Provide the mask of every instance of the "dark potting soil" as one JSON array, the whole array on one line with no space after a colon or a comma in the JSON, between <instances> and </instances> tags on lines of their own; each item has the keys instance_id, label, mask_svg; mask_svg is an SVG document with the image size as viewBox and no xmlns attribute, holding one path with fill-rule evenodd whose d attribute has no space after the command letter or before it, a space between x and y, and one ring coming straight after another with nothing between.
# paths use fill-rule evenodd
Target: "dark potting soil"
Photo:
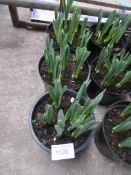
<instances>
[{"instance_id":1,"label":"dark potting soil","mask_svg":"<svg viewBox=\"0 0 131 175\"><path fill-rule=\"evenodd\" d=\"M127 83L120 88L118 88L117 89L116 84L121 81L124 76L123 73L120 73L112 82L110 86L106 87L106 88L109 92L116 93L123 95L128 94L130 91L131 93L131 83ZM103 89L104 87L101 86L101 83L107 73L107 68L103 65L101 66L100 71L97 75L95 71L96 63L96 61L93 65L92 63L92 68L91 75L94 80L99 87ZM131 67L129 67L128 70L131 70Z\"/></svg>"},{"instance_id":2,"label":"dark potting soil","mask_svg":"<svg viewBox=\"0 0 131 175\"><path fill-rule=\"evenodd\" d=\"M51 145L59 144L72 143L74 144L74 148L76 148L80 146L86 140L89 135L90 131L86 132L80 136L76 139L72 138L70 132L67 132L67 128L69 127L69 122L66 122L66 126L63 135L55 140L53 139L56 138L56 132L54 128L54 126L57 122L57 116L59 109L61 109L64 111L64 115L65 114L71 103L71 98L74 97L75 97L75 95L71 96L67 93L66 92L62 98L62 102L60 108L58 109L54 109L53 114L53 121L51 125L49 125L43 126L39 121L33 122L33 125L34 131L40 141L41 142L46 146L49 148L51 148ZM40 104L37 107L34 114L33 119L34 121L37 118L38 114L44 112L45 105L48 104L52 104L52 99L48 96L47 95L46 99L42 100ZM82 105L84 102L84 100L82 100L81 103Z\"/></svg>"},{"instance_id":3,"label":"dark potting soil","mask_svg":"<svg viewBox=\"0 0 131 175\"><path fill-rule=\"evenodd\" d=\"M76 89L78 90L83 82L87 79L88 75L88 68L84 65L80 72L80 74L79 74L77 79L72 79L72 75L74 67L73 60L73 56L74 55L70 54L68 60L67 66L65 71L62 72L61 79L62 85L66 85L67 87L72 89ZM39 70L40 74L42 78L47 84L52 85L53 85L52 75L48 72L48 68L46 64L45 63L44 58L43 56L43 60L40 65Z\"/></svg>"},{"instance_id":4,"label":"dark potting soil","mask_svg":"<svg viewBox=\"0 0 131 175\"><path fill-rule=\"evenodd\" d=\"M131 165L131 148L120 148L118 147L118 143L120 143L126 139L127 138L131 136L131 129L127 131L119 133L112 132L112 128L118 124L119 124L124 121L127 117L125 116L120 116L121 111L122 113L123 108L119 108L121 107L114 109L109 112L106 116L104 120L104 126L105 134L106 138L114 153L122 160L127 163Z\"/></svg>"}]
</instances>

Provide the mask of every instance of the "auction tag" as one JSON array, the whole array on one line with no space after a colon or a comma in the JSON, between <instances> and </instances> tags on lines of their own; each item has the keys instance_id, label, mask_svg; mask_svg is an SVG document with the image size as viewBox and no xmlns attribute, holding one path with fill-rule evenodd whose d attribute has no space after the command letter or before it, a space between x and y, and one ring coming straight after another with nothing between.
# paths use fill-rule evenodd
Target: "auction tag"
<instances>
[{"instance_id":1,"label":"auction tag","mask_svg":"<svg viewBox=\"0 0 131 175\"><path fill-rule=\"evenodd\" d=\"M68 143L70 144L66 144L54 145L51 146L51 152L52 160L56 160L69 159L75 158L75 154L74 147L73 143Z\"/></svg>"}]
</instances>

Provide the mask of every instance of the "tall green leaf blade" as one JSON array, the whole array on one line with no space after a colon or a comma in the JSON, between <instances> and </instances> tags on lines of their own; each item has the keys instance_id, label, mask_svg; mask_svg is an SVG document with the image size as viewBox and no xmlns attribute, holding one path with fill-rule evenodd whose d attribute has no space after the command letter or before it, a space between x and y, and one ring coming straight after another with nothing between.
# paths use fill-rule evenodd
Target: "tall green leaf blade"
<instances>
[{"instance_id":1,"label":"tall green leaf blade","mask_svg":"<svg viewBox=\"0 0 131 175\"><path fill-rule=\"evenodd\" d=\"M126 148L131 148L131 137L128 137L128 138L124 140L124 141L118 144L119 147L121 148L128 147Z\"/></svg>"}]
</instances>

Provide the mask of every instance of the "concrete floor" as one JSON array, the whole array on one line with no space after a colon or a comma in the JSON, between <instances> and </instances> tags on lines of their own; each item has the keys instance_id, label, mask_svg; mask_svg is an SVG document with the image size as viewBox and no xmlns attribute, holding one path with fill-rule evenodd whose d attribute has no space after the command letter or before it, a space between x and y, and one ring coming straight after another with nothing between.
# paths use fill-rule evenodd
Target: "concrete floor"
<instances>
[{"instance_id":1,"label":"concrete floor","mask_svg":"<svg viewBox=\"0 0 131 175\"><path fill-rule=\"evenodd\" d=\"M9 16L8 7L0 5L0 74L0 141L0 175L69 175L112 175L131 175L131 168L126 167L108 159L101 155L97 149L93 141L90 147L80 154L77 158L73 160L59 161L51 161L50 155L37 146L30 134L28 126L28 120L29 112L33 103L36 98L44 92L44 86L39 76L37 68L39 60L43 53L44 47L44 39L45 33L41 32L29 31L25 29L17 29L13 27ZM97 117L100 118L102 117L104 111L104 107L98 107L96 110ZM20 11L23 13L23 17L26 16L24 11Z\"/></svg>"}]
</instances>

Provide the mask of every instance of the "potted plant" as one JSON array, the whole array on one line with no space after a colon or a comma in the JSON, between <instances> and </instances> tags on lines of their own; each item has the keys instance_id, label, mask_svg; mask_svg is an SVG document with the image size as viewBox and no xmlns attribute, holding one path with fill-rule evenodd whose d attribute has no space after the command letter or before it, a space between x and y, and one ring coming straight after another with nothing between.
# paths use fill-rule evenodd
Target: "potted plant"
<instances>
[{"instance_id":1,"label":"potted plant","mask_svg":"<svg viewBox=\"0 0 131 175\"><path fill-rule=\"evenodd\" d=\"M31 111L29 119L29 124L32 135L38 145L49 152L51 151L51 145L69 143L74 143L75 153L77 153L84 149L90 142L94 132L94 128L95 128L97 124L93 111L95 107L100 101L104 93L104 91L99 94L96 98L91 100L84 98L85 92L86 94L86 89L90 82L88 79L82 85L78 93L71 90L68 90L66 86L62 87L60 79L56 79L54 87L48 86L48 92L38 99Z\"/></svg>"},{"instance_id":2,"label":"potted plant","mask_svg":"<svg viewBox=\"0 0 131 175\"><path fill-rule=\"evenodd\" d=\"M91 75L92 83L90 87L88 92L90 97L92 98L92 94L95 95L101 91L101 90L106 88L106 92L104 98L103 96L102 103L105 104L112 103L112 101L118 101L118 99L120 99L131 93L131 54L127 53L126 55L124 49L121 53L120 56L110 54L112 53L112 49L110 48L103 48L98 58L94 60L94 61L91 66Z\"/></svg>"},{"instance_id":3,"label":"potted plant","mask_svg":"<svg viewBox=\"0 0 131 175\"><path fill-rule=\"evenodd\" d=\"M46 42L46 46L45 50L44 55L41 59L39 63L39 67L38 67L40 75L43 81L50 85L53 85L53 81L59 77L59 75L61 75L61 79L62 85L67 85L69 89L70 88L73 89L78 90L83 82L84 81L90 76L90 73L89 68L87 71L87 66L84 64L88 58L88 57L90 54L86 47L83 46L83 44L76 48L76 52L70 52L70 48L68 44L67 43L67 35L61 35L60 40L61 40L60 45L60 49L54 49L53 46L53 41L50 41L49 35L48 37L47 35ZM86 42L87 41L83 42L86 43Z\"/></svg>"},{"instance_id":4,"label":"potted plant","mask_svg":"<svg viewBox=\"0 0 131 175\"><path fill-rule=\"evenodd\" d=\"M121 50L126 47L126 38L124 34L126 32L130 19L128 15L123 15L120 17L117 16L115 11L110 12L109 16L106 22L105 23L101 23L103 16L103 12L104 11L100 10L98 19L98 23L91 26L90 31L91 33L92 31L92 36L89 45L89 50L91 50L94 55L99 55L100 52L103 47L111 47L113 48L112 52L115 53L120 53Z\"/></svg>"},{"instance_id":5,"label":"potted plant","mask_svg":"<svg viewBox=\"0 0 131 175\"><path fill-rule=\"evenodd\" d=\"M124 163L124 164L131 165L131 102L124 101L120 101L120 102L115 103L109 107L105 113L104 118L103 118L101 127L97 131L97 133L95 137L95 142L99 150L105 155L118 161L120 161Z\"/></svg>"},{"instance_id":6,"label":"potted plant","mask_svg":"<svg viewBox=\"0 0 131 175\"><path fill-rule=\"evenodd\" d=\"M60 38L62 32L65 35L67 35L67 42L70 46L71 50L75 50L78 45L83 42L84 38L85 38L89 40L91 36L87 30L87 18L86 18L81 26L80 21L80 9L76 8L74 9L73 16L70 18L69 14L70 12L73 1L74 0L68 0L66 1L64 0L62 1L63 13L58 12L57 8L56 10L55 8L55 21L54 19L51 25L50 24L47 30L47 33L49 33L49 37L52 39L53 39L53 44L55 48L58 48L60 44L61 41ZM64 15L64 19L63 21L63 17Z\"/></svg>"}]
</instances>

